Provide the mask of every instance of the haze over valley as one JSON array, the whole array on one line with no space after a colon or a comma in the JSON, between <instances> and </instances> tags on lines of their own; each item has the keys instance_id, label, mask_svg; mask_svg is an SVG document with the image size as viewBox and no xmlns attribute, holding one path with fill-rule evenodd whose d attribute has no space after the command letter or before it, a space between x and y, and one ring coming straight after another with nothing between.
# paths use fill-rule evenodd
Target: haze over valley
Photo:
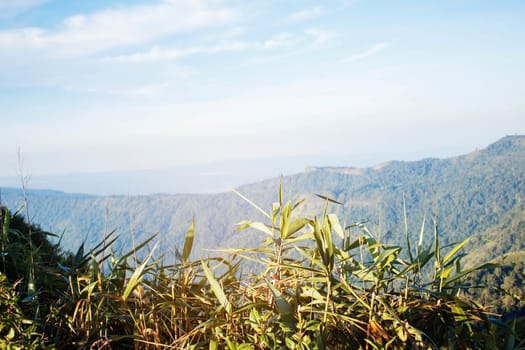
<instances>
[{"instance_id":1,"label":"haze over valley","mask_svg":"<svg viewBox=\"0 0 525 350\"><path fill-rule=\"evenodd\" d=\"M416 161L391 161L367 168L345 167L311 167L300 172L280 177L275 177L237 187L239 192L267 211L276 200L281 179L287 198L307 198L299 213L319 215L326 204L324 200L314 197L315 192L331 198L345 205L332 205L331 209L349 223L365 220L374 233L394 243L402 242L404 236L403 201L406 202L413 239L417 239L422 222L437 214L445 243L483 234L486 230L495 225L522 202L525 192L525 136L506 137L482 149L459 156L442 159L428 158ZM236 224L247 219L264 219L259 212L232 190L210 194L182 194L118 195L102 196L30 189L27 194L32 220L51 232L63 232L62 242L67 249L75 250L84 239L90 245L100 242L107 233L114 230L122 237L123 249L131 249L132 242L140 241L157 232L164 243L160 251L168 252L183 243L185 230L194 217L196 221L195 253L199 256L206 255L206 249L242 247L257 244L262 237L235 232ZM24 204L21 189L2 188L2 202L13 208L19 208ZM519 240L502 249L505 252L521 248ZM428 223L426 235L432 237L432 225ZM482 239L478 239L478 246L487 243ZM487 252L487 260L496 257ZM519 218L519 211L512 215Z\"/></svg>"}]
</instances>

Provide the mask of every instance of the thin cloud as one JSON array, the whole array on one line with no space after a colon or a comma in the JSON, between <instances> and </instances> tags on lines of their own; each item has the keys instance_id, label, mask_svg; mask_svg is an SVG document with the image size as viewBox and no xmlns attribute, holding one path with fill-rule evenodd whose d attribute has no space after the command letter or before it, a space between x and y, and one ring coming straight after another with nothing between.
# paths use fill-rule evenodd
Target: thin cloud
<instances>
[{"instance_id":1,"label":"thin cloud","mask_svg":"<svg viewBox=\"0 0 525 350\"><path fill-rule=\"evenodd\" d=\"M38 5L45 2L50 1L48 0L2 0L0 3L0 9L8 9L23 8L27 8L29 7Z\"/></svg>"},{"instance_id":2,"label":"thin cloud","mask_svg":"<svg viewBox=\"0 0 525 350\"><path fill-rule=\"evenodd\" d=\"M239 41L237 42L231 42L207 47L203 46L199 47L193 47L182 49L164 47L154 47L146 51L125 55L112 56L104 57L100 62L107 63L147 63L169 61L192 55L201 54L210 54L231 51L237 51L245 49L249 44Z\"/></svg>"},{"instance_id":3,"label":"thin cloud","mask_svg":"<svg viewBox=\"0 0 525 350\"><path fill-rule=\"evenodd\" d=\"M295 21L300 21L307 20L321 16L323 14L323 10L321 7L317 6L315 7L296 12L289 15L289 19Z\"/></svg>"},{"instance_id":4,"label":"thin cloud","mask_svg":"<svg viewBox=\"0 0 525 350\"><path fill-rule=\"evenodd\" d=\"M362 1L363 0L339 0L338 3L343 7L349 7L354 5Z\"/></svg>"},{"instance_id":5,"label":"thin cloud","mask_svg":"<svg viewBox=\"0 0 525 350\"><path fill-rule=\"evenodd\" d=\"M297 36L291 33L280 33L265 41L259 44L260 47L268 49L272 49L292 46L297 44L298 39Z\"/></svg>"},{"instance_id":6,"label":"thin cloud","mask_svg":"<svg viewBox=\"0 0 525 350\"><path fill-rule=\"evenodd\" d=\"M341 63L350 63L365 59L379 53L380 52L386 49L390 46L391 46L391 43L386 42L382 42L374 45L368 49L362 52L353 55L346 58L341 61Z\"/></svg>"},{"instance_id":7,"label":"thin cloud","mask_svg":"<svg viewBox=\"0 0 525 350\"><path fill-rule=\"evenodd\" d=\"M13 16L28 10L34 7L49 1L50 0L0 0L0 17L6 17Z\"/></svg>"},{"instance_id":8,"label":"thin cloud","mask_svg":"<svg viewBox=\"0 0 525 350\"><path fill-rule=\"evenodd\" d=\"M50 30L41 28L28 28L0 31L0 47L5 49L34 50L46 49L54 55L62 55L73 56L97 53L104 50L129 45L137 45L153 40L202 28L229 23L237 17L237 12L230 8L218 7L203 1L197 2L187 0L175 2L171 1L164 1L149 5L140 5L99 11L94 13L77 15L66 18L57 29Z\"/></svg>"},{"instance_id":9,"label":"thin cloud","mask_svg":"<svg viewBox=\"0 0 525 350\"><path fill-rule=\"evenodd\" d=\"M214 54L219 53L251 50L264 51L272 51L285 50L292 47L296 47L307 42L307 38L303 35L299 35L284 32L286 33L279 33L265 40L252 42L239 40L235 41L224 41L217 44L205 46L197 46L184 48L162 47L156 46L144 51L128 54L103 57L100 61L104 63L147 63L173 61L187 56L203 54ZM318 44L328 39L328 33L324 33L320 31L313 30L305 33Z\"/></svg>"},{"instance_id":10,"label":"thin cloud","mask_svg":"<svg viewBox=\"0 0 525 350\"><path fill-rule=\"evenodd\" d=\"M280 48L288 49L292 48L294 54L301 53L305 53L314 49L315 49L339 36L339 33L324 30L316 28L305 29L302 33L281 33L276 35L271 38L260 43L256 43L254 46L258 48L267 49L282 49Z\"/></svg>"},{"instance_id":11,"label":"thin cloud","mask_svg":"<svg viewBox=\"0 0 525 350\"><path fill-rule=\"evenodd\" d=\"M313 28L305 30L305 34L309 36L312 40L311 42L313 46L319 46L328 42L339 36L339 34L335 32L331 31L322 30L317 28Z\"/></svg>"},{"instance_id":12,"label":"thin cloud","mask_svg":"<svg viewBox=\"0 0 525 350\"><path fill-rule=\"evenodd\" d=\"M166 90L171 86L167 83L161 83L159 84L151 84L136 86L132 86L109 88L100 88L102 87L90 88L83 87L81 88L69 87L68 90L74 91L78 91L111 95L129 98L148 97L155 97Z\"/></svg>"},{"instance_id":13,"label":"thin cloud","mask_svg":"<svg viewBox=\"0 0 525 350\"><path fill-rule=\"evenodd\" d=\"M289 33L282 33L276 36L271 39L255 45L256 48L265 49L272 54L268 56L261 56L251 62L252 63L256 63L276 61L296 56L304 55L320 49L327 43L341 35L339 33L315 28L305 29L302 33L293 34ZM270 42L274 45L269 45ZM273 49L271 51L267 49Z\"/></svg>"}]
</instances>

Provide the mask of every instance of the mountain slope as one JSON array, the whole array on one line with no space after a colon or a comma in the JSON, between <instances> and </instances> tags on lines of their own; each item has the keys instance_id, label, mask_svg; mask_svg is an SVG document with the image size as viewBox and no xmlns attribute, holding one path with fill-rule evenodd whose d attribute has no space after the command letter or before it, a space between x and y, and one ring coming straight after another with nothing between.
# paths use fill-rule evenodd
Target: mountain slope
<instances>
[{"instance_id":1,"label":"mountain slope","mask_svg":"<svg viewBox=\"0 0 525 350\"><path fill-rule=\"evenodd\" d=\"M403 202L407 208L409 228L413 239L417 239L422 222L426 218L425 233L429 239L432 234L432 218L436 216L442 242L458 241L471 235L478 236L500 222L525 196L525 136L508 136L482 150L449 159L426 159L414 162L393 161L370 168L354 168L336 167L308 168L302 173L241 186L238 190L266 210L277 199L278 182L282 181L286 197L306 197L307 201L301 208L301 213L310 215L320 213L326 202L311 194L320 193L341 202L344 206L331 205L330 209L339 214L347 223L369 219L368 225L373 233L389 241L403 244L404 237ZM206 248L252 246L264 239L260 235L234 232L235 223L245 219L264 220L260 213L234 193L187 195L112 196L105 197L47 191L28 191L31 219L47 230L58 233L64 231L63 242L67 249L76 249L85 238L89 245L100 241L106 232L116 229L120 235L122 248L128 248L157 231L164 251L171 251L175 245L181 248L184 234L193 216L196 221L195 253L206 256ZM22 204L22 196L19 190L2 189L2 202L14 208ZM478 240L479 247L484 240Z\"/></svg>"}]
</instances>

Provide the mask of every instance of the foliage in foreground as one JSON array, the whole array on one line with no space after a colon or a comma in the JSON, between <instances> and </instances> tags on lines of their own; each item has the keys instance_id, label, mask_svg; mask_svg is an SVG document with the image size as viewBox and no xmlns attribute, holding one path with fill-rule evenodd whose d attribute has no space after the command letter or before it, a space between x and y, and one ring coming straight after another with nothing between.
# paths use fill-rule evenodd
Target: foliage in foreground
<instances>
[{"instance_id":1,"label":"foliage in foreground","mask_svg":"<svg viewBox=\"0 0 525 350\"><path fill-rule=\"evenodd\" d=\"M58 263L47 263L42 259L33 259L41 274L34 292L17 288L25 280L10 281L0 273L0 348L117 349L344 349L516 349L524 348L524 340L511 328L491 320L484 308L466 297L464 280L472 271L492 267L487 264L467 269L461 267L461 249L468 241L441 248L436 222L432 244L426 244L422 233L416 246L407 238L405 247L381 243L361 222L344 227L336 216L325 211L321 217L305 218L294 216L294 211L302 202L285 202L280 188L279 197L268 213L259 208L266 218L266 223L246 221L239 224L239 230L258 231L267 238L259 248L228 250L207 259L192 261L190 257L195 232L193 222L188 230L182 251L175 249L175 262L167 265L168 256L154 258L153 236L128 253L118 254L111 248L116 239L111 233L99 245L88 251L82 247L72 256L61 256ZM10 248L9 222L4 219L1 242ZM258 265L260 273L252 275L242 274L247 262ZM40 246L35 245L32 254L38 257ZM1 251L10 258L11 250Z\"/></svg>"}]
</instances>

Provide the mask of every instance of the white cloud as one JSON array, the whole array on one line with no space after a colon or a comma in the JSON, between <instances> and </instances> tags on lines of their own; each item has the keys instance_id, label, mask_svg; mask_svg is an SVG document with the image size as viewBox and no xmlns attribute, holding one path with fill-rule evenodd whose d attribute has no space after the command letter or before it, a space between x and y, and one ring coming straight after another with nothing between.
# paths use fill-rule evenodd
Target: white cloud
<instances>
[{"instance_id":1,"label":"white cloud","mask_svg":"<svg viewBox=\"0 0 525 350\"><path fill-rule=\"evenodd\" d=\"M0 17L12 15L22 12L32 7L37 6L44 3L50 0L2 0L0 3Z\"/></svg>"},{"instance_id":2,"label":"white cloud","mask_svg":"<svg viewBox=\"0 0 525 350\"><path fill-rule=\"evenodd\" d=\"M338 1L341 6L346 7L352 6L362 1L363 0L340 0Z\"/></svg>"},{"instance_id":3,"label":"white cloud","mask_svg":"<svg viewBox=\"0 0 525 350\"><path fill-rule=\"evenodd\" d=\"M25 8L38 5L39 4L49 1L50 0L2 0L0 3L0 8L1 10L18 8Z\"/></svg>"},{"instance_id":4,"label":"white cloud","mask_svg":"<svg viewBox=\"0 0 525 350\"><path fill-rule=\"evenodd\" d=\"M305 30L305 34L307 34L312 40L313 38L312 45L317 46L324 44L330 41L339 36L339 34L335 32L322 30L317 28L313 28Z\"/></svg>"},{"instance_id":5,"label":"white cloud","mask_svg":"<svg viewBox=\"0 0 525 350\"><path fill-rule=\"evenodd\" d=\"M358 61L374 55L384 50L390 46L391 46L391 43L386 42L382 42L374 45L368 49L364 51L350 56L346 58L341 61L343 63L349 63Z\"/></svg>"},{"instance_id":6,"label":"white cloud","mask_svg":"<svg viewBox=\"0 0 525 350\"><path fill-rule=\"evenodd\" d=\"M153 97L157 96L170 87L170 84L166 82L162 83L152 84L145 84L133 86L128 86L102 87L102 83L92 87L86 86L72 86L66 88L69 90L75 91L76 90L84 92L99 93L118 96L131 98L144 97Z\"/></svg>"},{"instance_id":7,"label":"white cloud","mask_svg":"<svg viewBox=\"0 0 525 350\"><path fill-rule=\"evenodd\" d=\"M57 88L67 91L95 93L129 97L150 97L170 91L183 83L190 75L194 77L207 69L207 64L199 65L187 60L178 62L181 58L229 53L240 53L226 58L225 64L240 64L283 59L293 56L306 54L332 40L338 34L317 28L299 29L295 32L275 30L274 34L270 33L258 33L256 38L250 28L244 26L242 12L255 13L225 6L222 2L211 0L159 0L154 2L112 8L67 17L51 27L29 27L0 31L0 85L7 86ZM318 7L311 11L318 12Z\"/></svg>"},{"instance_id":8,"label":"white cloud","mask_svg":"<svg viewBox=\"0 0 525 350\"><path fill-rule=\"evenodd\" d=\"M167 0L147 5L140 5L104 10L90 14L75 15L67 18L56 29L30 28L0 31L0 48L5 49L33 50L46 49L50 55L69 55L73 56L91 54L116 47L139 44L169 36L216 25L228 23L236 18L237 14L232 8L219 7L205 1L196 1L184 0L175 2Z\"/></svg>"},{"instance_id":9,"label":"white cloud","mask_svg":"<svg viewBox=\"0 0 525 350\"><path fill-rule=\"evenodd\" d=\"M302 33L293 34L287 33L280 34L256 46L259 48L266 49L283 49L280 51L271 51L271 54L266 56L260 56L251 61L257 63L275 61L286 59L296 56L305 55L322 48L327 43L340 36L340 34L336 32L322 30L317 28L305 29Z\"/></svg>"},{"instance_id":10,"label":"white cloud","mask_svg":"<svg viewBox=\"0 0 525 350\"><path fill-rule=\"evenodd\" d=\"M315 7L296 12L289 15L289 19L296 21L299 21L306 20L318 17L322 15L323 14L323 10L321 7L317 6Z\"/></svg>"},{"instance_id":11,"label":"white cloud","mask_svg":"<svg viewBox=\"0 0 525 350\"><path fill-rule=\"evenodd\" d=\"M302 45L320 45L334 38L336 33L326 32L317 29L305 30L304 35L300 35L286 32L274 35L267 39L259 41L244 41L240 40L232 41L223 41L205 46L196 46L184 48L154 46L150 49L129 54L109 56L102 58L101 61L107 63L147 63L167 61L173 61L186 56L201 54L210 54L250 50L269 51L284 50Z\"/></svg>"},{"instance_id":12,"label":"white cloud","mask_svg":"<svg viewBox=\"0 0 525 350\"><path fill-rule=\"evenodd\" d=\"M199 46L182 49L163 47L156 46L148 50L131 54L105 57L100 61L110 63L146 63L176 60L182 57L198 54L209 54L230 51L236 51L245 49L248 45L247 43L240 41L235 42L221 43L217 45L209 46Z\"/></svg>"},{"instance_id":13,"label":"white cloud","mask_svg":"<svg viewBox=\"0 0 525 350\"><path fill-rule=\"evenodd\" d=\"M277 48L288 47L293 45L297 43L298 39L297 36L291 33L279 33L271 38L267 40L266 40L260 44L261 47L271 49Z\"/></svg>"},{"instance_id":14,"label":"white cloud","mask_svg":"<svg viewBox=\"0 0 525 350\"><path fill-rule=\"evenodd\" d=\"M179 57L198 54L209 54L242 49L243 42L221 42L220 37L208 42L205 37L210 32L218 33L231 31L231 24L238 20L237 9L228 8L213 0L184 0L176 1L160 0L155 2L100 10L92 13L67 17L51 27L28 27L0 30L0 86L58 88L66 91L96 93L132 97L151 97L168 89L170 84L175 84L196 70L190 66L174 65L170 62ZM144 66L139 69L122 63L141 63L161 62L165 64ZM195 42L195 46L177 48L179 43Z\"/></svg>"}]
</instances>

